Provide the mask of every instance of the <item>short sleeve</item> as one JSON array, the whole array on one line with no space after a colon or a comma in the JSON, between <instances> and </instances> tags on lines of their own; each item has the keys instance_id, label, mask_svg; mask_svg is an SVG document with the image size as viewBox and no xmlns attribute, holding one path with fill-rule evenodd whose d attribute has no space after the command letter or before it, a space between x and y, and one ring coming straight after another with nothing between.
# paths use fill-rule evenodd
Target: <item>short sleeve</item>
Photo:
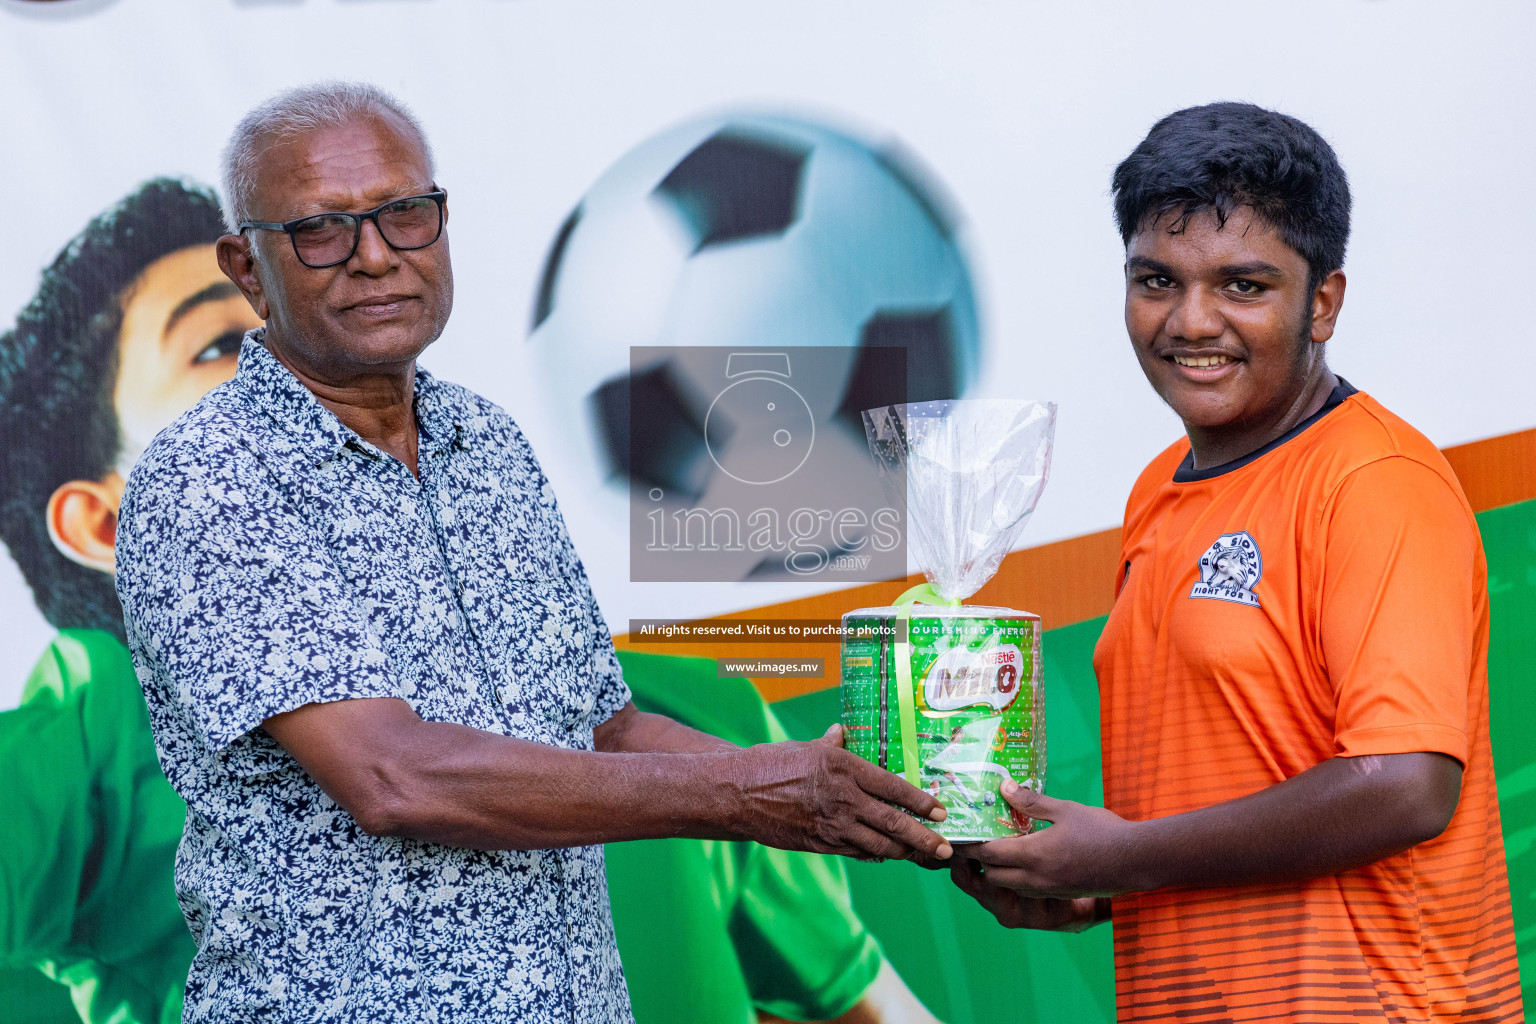
<instances>
[{"instance_id":1,"label":"short sleeve","mask_svg":"<svg viewBox=\"0 0 1536 1024\"><path fill-rule=\"evenodd\" d=\"M586 603L591 622L594 648L592 662L594 677L594 704L590 719L594 726L605 722L632 700L631 692L623 677L609 629L599 609L585 572L578 561L578 592Z\"/></svg>"},{"instance_id":2,"label":"short sleeve","mask_svg":"<svg viewBox=\"0 0 1536 1024\"><path fill-rule=\"evenodd\" d=\"M528 441L516 424L506 417L513 448L528 473L535 482L539 502L557 534L558 561L570 574L577 601L583 604L590 628L588 635L592 644L593 702L589 720L595 726L605 722L630 702L632 696L618 661L610 630L600 610L586 570L576 551L550 483Z\"/></svg>"},{"instance_id":3,"label":"short sleeve","mask_svg":"<svg viewBox=\"0 0 1536 1024\"><path fill-rule=\"evenodd\" d=\"M236 775L271 771L287 757L265 733L252 733L266 718L309 704L356 698L401 696L380 644L369 632L367 616L353 602L341 571L254 452L239 443L214 439L210 444L178 443L153 447L132 474L123 500L117 540L117 582L129 643L148 702L182 734L190 736Z\"/></svg>"},{"instance_id":4,"label":"short sleeve","mask_svg":"<svg viewBox=\"0 0 1536 1024\"><path fill-rule=\"evenodd\" d=\"M1335 749L1342 756L1424 751L1445 753L1465 763L1468 753L1468 711L1483 601L1478 563L1480 546L1474 521L1451 485L1431 468L1405 457L1390 457L1357 469L1337 488L1324 513L1326 559L1322 579L1321 647L1336 697Z\"/></svg>"}]
</instances>

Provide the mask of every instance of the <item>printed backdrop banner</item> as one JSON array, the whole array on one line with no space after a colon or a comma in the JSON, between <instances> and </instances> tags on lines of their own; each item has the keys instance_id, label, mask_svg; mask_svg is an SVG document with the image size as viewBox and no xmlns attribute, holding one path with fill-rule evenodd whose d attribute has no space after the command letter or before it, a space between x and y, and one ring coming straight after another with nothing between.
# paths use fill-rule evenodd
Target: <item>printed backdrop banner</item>
<instances>
[{"instance_id":1,"label":"printed backdrop banner","mask_svg":"<svg viewBox=\"0 0 1536 1024\"><path fill-rule=\"evenodd\" d=\"M368 79L399 95L425 122L450 207L457 308L423 364L496 400L518 420L542 458L610 625L774 608L841 610L870 602L844 593L860 577L827 534L712 559L706 572L631 557L652 513L729 529L726 496L742 491L740 460L702 426L743 365L784 367L744 382L802 400L807 418L764 427L797 468L816 459L859 455L858 410L904 398L1001 397L1055 400L1060 408L1050 485L1021 544L1082 553L1117 522L1133 477L1180 429L1147 387L1124 339L1120 242L1109 211L1108 174L1160 115L1195 102L1247 99L1303 117L1332 141L1356 195L1347 302L1331 365L1445 446L1530 431L1535 366L1518 271L1536 224L1528 171L1536 155L1536 13L1525 6L1314 0L1260 27L1221 3L1109 4L1089 14L1065 4L872 0L763 6L677 0L0 0L0 332L0 622L0 1021L176 1021L191 944L170 884L184 807L160 775L112 593L113 527L124 478L151 437L233 371L240 335L258 322L214 264L219 151L238 116L279 89L321 79ZM1077 936L1007 934L939 875L903 865L848 864L741 844L671 841L610 846L607 860L622 954L640 1021L1111 1019L1108 928ZM1526 738L1536 588L1536 489L1481 512L1494 590L1493 724L1520 942L1536 930L1530 845L1536 752ZM788 693L716 676L714 661L626 649L621 660L638 703L742 743L818 735L838 712L826 679ZM1090 658L1103 613L1090 604L1045 622L1052 793L1098 801L1097 703ZM799 482L796 503L865 517L838 520L874 540L873 477L842 469ZM1075 556L1007 562L999 583L1051 596L1099 586L1100 562Z\"/></svg>"}]
</instances>

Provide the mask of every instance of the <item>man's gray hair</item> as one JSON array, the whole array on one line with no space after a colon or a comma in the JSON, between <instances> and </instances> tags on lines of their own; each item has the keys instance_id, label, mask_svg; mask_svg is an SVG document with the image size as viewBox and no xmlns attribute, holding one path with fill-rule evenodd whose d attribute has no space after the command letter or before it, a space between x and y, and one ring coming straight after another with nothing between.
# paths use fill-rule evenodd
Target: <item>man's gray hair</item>
<instances>
[{"instance_id":1,"label":"man's gray hair","mask_svg":"<svg viewBox=\"0 0 1536 1024\"><path fill-rule=\"evenodd\" d=\"M415 131L427 160L429 173L436 173L431 148L421 124L405 105L375 85L356 82L328 81L293 88L268 99L247 113L236 126L222 154L223 214L228 232L238 234L239 224L252 219L257 165L265 147L317 128L344 125L365 117L392 114L405 121Z\"/></svg>"}]
</instances>

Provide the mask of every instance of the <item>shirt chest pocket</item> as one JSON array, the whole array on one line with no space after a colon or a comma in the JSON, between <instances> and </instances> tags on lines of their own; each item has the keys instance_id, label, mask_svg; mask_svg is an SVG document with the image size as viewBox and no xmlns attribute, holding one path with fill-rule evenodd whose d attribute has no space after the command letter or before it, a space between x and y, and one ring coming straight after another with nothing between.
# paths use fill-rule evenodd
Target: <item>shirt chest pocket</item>
<instances>
[{"instance_id":1,"label":"shirt chest pocket","mask_svg":"<svg viewBox=\"0 0 1536 1024\"><path fill-rule=\"evenodd\" d=\"M576 578L559 576L544 579L506 578L502 586L502 622L508 640L505 651L507 675L512 682L504 696L510 709L545 720L571 731L586 724L597 698L593 668L594 627Z\"/></svg>"}]
</instances>

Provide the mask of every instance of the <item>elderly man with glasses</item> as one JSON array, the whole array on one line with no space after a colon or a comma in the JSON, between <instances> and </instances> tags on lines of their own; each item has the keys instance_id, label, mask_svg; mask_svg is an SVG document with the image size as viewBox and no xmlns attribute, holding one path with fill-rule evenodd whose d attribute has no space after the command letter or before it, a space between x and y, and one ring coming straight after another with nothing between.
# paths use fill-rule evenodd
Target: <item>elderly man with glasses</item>
<instances>
[{"instance_id":1,"label":"elderly man with glasses","mask_svg":"<svg viewBox=\"0 0 1536 1024\"><path fill-rule=\"evenodd\" d=\"M224 157L228 234L218 242L219 263L266 325L245 338L236 375L155 439L133 472L121 507L117 581L130 648L147 697L162 767L190 809L176 867L176 890L198 946L185 998L185 1021L630 1021L608 908L600 843L671 835L752 839L775 846L869 857L948 857L949 846L891 803L938 821L944 814L932 798L825 741L740 748L635 708L546 478L514 422L491 402L418 369L416 357L441 334L453 303L445 204L422 128L397 102L370 86L330 85L294 90L260 106L238 125Z\"/></svg>"}]
</instances>

